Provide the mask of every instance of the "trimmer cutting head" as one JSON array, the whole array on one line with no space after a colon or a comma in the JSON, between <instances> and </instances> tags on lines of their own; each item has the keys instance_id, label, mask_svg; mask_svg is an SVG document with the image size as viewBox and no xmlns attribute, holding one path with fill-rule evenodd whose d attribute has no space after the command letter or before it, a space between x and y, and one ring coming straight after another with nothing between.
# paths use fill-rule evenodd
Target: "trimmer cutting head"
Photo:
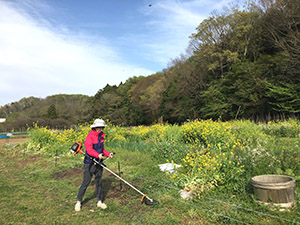
<instances>
[{"instance_id":1,"label":"trimmer cutting head","mask_svg":"<svg viewBox=\"0 0 300 225\"><path fill-rule=\"evenodd\" d=\"M158 201L157 201L153 199L150 200L146 198L145 197L142 203L145 203L147 205L153 205L158 204Z\"/></svg>"},{"instance_id":2,"label":"trimmer cutting head","mask_svg":"<svg viewBox=\"0 0 300 225\"><path fill-rule=\"evenodd\" d=\"M154 205L159 203L155 200L153 199L150 199L148 196L147 198L147 194L144 194L141 200L142 205L144 203L147 205Z\"/></svg>"}]
</instances>

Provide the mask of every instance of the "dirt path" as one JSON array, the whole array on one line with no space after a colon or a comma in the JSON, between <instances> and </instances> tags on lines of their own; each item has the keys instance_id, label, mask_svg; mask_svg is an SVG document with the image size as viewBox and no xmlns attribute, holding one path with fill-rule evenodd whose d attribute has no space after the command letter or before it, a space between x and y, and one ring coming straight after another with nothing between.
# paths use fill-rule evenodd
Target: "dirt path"
<instances>
[{"instance_id":1,"label":"dirt path","mask_svg":"<svg viewBox=\"0 0 300 225\"><path fill-rule=\"evenodd\" d=\"M28 136L19 136L21 137L5 138L0 138L0 146L2 146L6 144L16 144L28 141L29 140Z\"/></svg>"}]
</instances>

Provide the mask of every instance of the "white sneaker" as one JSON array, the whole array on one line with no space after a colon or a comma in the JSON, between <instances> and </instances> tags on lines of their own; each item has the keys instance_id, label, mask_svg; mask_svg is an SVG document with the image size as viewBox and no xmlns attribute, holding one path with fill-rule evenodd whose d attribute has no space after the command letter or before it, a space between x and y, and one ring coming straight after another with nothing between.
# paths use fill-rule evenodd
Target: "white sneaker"
<instances>
[{"instance_id":1,"label":"white sneaker","mask_svg":"<svg viewBox=\"0 0 300 225\"><path fill-rule=\"evenodd\" d=\"M107 207L107 205L106 204L101 202L102 201L98 201L97 206L98 207L100 207L102 209L106 209Z\"/></svg>"},{"instance_id":2,"label":"white sneaker","mask_svg":"<svg viewBox=\"0 0 300 225\"><path fill-rule=\"evenodd\" d=\"M77 202L75 205L75 211L80 211L81 209L81 203Z\"/></svg>"}]
</instances>

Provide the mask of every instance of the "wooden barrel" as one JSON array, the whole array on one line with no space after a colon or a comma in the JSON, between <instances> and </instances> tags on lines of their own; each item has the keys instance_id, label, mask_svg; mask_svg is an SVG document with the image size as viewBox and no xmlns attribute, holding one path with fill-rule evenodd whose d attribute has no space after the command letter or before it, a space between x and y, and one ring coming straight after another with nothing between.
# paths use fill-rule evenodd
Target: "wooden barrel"
<instances>
[{"instance_id":1,"label":"wooden barrel","mask_svg":"<svg viewBox=\"0 0 300 225\"><path fill-rule=\"evenodd\" d=\"M293 177L285 175L259 175L261 176L256 176L252 178L252 183L256 200L265 203L271 203L280 207L287 208L294 206L294 193L295 181Z\"/></svg>"}]
</instances>

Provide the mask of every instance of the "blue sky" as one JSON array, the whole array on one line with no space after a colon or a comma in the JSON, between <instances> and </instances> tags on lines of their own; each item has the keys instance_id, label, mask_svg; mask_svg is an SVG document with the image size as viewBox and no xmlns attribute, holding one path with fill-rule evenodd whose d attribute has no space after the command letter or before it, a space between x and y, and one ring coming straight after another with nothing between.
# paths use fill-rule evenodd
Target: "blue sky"
<instances>
[{"instance_id":1,"label":"blue sky","mask_svg":"<svg viewBox=\"0 0 300 225\"><path fill-rule=\"evenodd\" d=\"M196 27L215 10L220 12L233 0L84 0L0 0L0 106L31 96L43 98L55 94L84 94L92 96L107 84L118 85L133 76L147 76L166 69L172 60L184 53L188 45L190 35L196 31Z\"/></svg>"}]
</instances>

